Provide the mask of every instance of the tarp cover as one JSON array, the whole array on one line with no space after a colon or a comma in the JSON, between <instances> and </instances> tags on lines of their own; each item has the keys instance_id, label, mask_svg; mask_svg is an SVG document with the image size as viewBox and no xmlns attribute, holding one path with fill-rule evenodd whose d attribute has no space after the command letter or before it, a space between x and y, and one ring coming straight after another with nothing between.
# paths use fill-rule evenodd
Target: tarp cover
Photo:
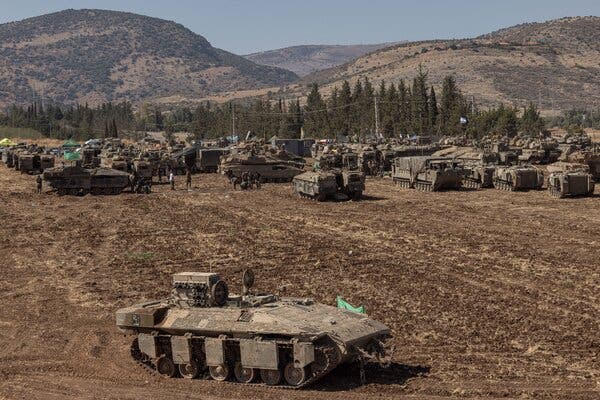
<instances>
[{"instance_id":1,"label":"tarp cover","mask_svg":"<svg viewBox=\"0 0 600 400\"><path fill-rule=\"evenodd\" d=\"M337 296L337 307L342 309L346 309L357 313L365 314L365 308L363 304L363 306L355 307L353 306L342 298L341 296Z\"/></svg>"},{"instance_id":2,"label":"tarp cover","mask_svg":"<svg viewBox=\"0 0 600 400\"><path fill-rule=\"evenodd\" d=\"M65 152L64 155L64 159L70 161L79 160L81 157L80 153L76 152Z\"/></svg>"},{"instance_id":3,"label":"tarp cover","mask_svg":"<svg viewBox=\"0 0 600 400\"><path fill-rule=\"evenodd\" d=\"M13 146L17 145L8 138L3 138L5 139L0 140L0 146L5 147Z\"/></svg>"}]
</instances>

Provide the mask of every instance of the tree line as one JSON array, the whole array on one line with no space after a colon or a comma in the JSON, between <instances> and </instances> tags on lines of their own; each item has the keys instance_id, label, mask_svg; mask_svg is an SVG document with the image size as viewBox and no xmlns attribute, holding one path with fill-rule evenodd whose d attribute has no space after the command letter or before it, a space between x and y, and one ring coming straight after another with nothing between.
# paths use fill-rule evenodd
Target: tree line
<instances>
[{"instance_id":1,"label":"tree line","mask_svg":"<svg viewBox=\"0 0 600 400\"><path fill-rule=\"evenodd\" d=\"M535 106L531 104L523 110L503 105L482 111L463 94L453 76L446 76L438 93L428 81L428 73L420 66L411 82L400 80L395 83L380 82L376 87L366 78L353 82L344 81L341 86L332 88L326 98L317 84L312 84L304 105L299 99L259 99L223 103L204 102L194 107L184 106L163 107L144 103L135 111L130 103L106 103L94 108L87 105L61 106L36 102L27 107L13 106L0 118L0 124L37 129L45 136L63 138L117 137L124 133L151 131L164 131L169 135L175 132L189 132L198 138L214 138L230 135L234 132L241 135L249 131L258 136L268 138L273 135L298 139L303 129L306 137L321 138L335 138L341 135L357 139L374 136L378 127L378 134L386 138L415 135L465 135L476 138L494 131L510 137L521 131L536 134L544 129L544 122Z\"/></svg>"}]
</instances>

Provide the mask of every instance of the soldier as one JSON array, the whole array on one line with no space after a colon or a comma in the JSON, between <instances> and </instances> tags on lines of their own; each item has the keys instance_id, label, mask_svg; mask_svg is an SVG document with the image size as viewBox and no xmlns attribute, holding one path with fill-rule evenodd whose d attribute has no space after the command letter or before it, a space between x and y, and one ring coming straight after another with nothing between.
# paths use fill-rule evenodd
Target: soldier
<instances>
[{"instance_id":1,"label":"soldier","mask_svg":"<svg viewBox=\"0 0 600 400\"><path fill-rule=\"evenodd\" d=\"M254 177L254 182L253 182L257 189L260 189L261 187L261 180L260 182L261 176L259 172L255 172Z\"/></svg>"},{"instance_id":2,"label":"soldier","mask_svg":"<svg viewBox=\"0 0 600 400\"><path fill-rule=\"evenodd\" d=\"M159 183L162 183L162 179L163 177L164 171L162 167L163 166L159 166L158 171L158 175Z\"/></svg>"},{"instance_id":3,"label":"soldier","mask_svg":"<svg viewBox=\"0 0 600 400\"><path fill-rule=\"evenodd\" d=\"M192 184L192 177L191 170L188 168L186 175L186 188L189 190L191 190Z\"/></svg>"},{"instance_id":4,"label":"soldier","mask_svg":"<svg viewBox=\"0 0 600 400\"><path fill-rule=\"evenodd\" d=\"M250 188L250 176L248 172L246 171L245 170L242 174L241 181L242 181L240 187L245 190Z\"/></svg>"},{"instance_id":5,"label":"soldier","mask_svg":"<svg viewBox=\"0 0 600 400\"><path fill-rule=\"evenodd\" d=\"M41 175L37 175L36 179L37 189L37 193L40 194L42 193L42 179Z\"/></svg>"},{"instance_id":6,"label":"soldier","mask_svg":"<svg viewBox=\"0 0 600 400\"><path fill-rule=\"evenodd\" d=\"M171 190L175 190L175 177L173 172L171 169L169 176L169 182L171 186Z\"/></svg>"}]
</instances>

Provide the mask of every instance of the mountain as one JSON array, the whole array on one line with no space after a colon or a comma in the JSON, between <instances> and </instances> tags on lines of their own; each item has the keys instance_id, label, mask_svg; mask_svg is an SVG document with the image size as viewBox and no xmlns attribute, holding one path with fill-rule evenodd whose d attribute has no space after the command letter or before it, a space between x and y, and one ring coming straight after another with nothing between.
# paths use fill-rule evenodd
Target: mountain
<instances>
[{"instance_id":1,"label":"mountain","mask_svg":"<svg viewBox=\"0 0 600 400\"><path fill-rule=\"evenodd\" d=\"M243 56L246 58L258 64L282 68L293 72L300 76L305 76L313 72L337 66L369 53L385 47L391 46L396 43L383 43L381 44L353 45L302 45L255 53Z\"/></svg>"},{"instance_id":2,"label":"mountain","mask_svg":"<svg viewBox=\"0 0 600 400\"><path fill-rule=\"evenodd\" d=\"M43 91L45 97L62 103L87 102L92 104L112 100L146 100L177 95L192 98L222 92L284 85L298 79L294 73L278 68L259 65L239 56L213 47L205 38L174 22L129 13L100 10L67 10L0 25L0 105L29 102Z\"/></svg>"},{"instance_id":3,"label":"mountain","mask_svg":"<svg viewBox=\"0 0 600 400\"><path fill-rule=\"evenodd\" d=\"M463 91L481 107L496 105L501 102L521 106L530 102L539 103L544 111L557 111L562 109L600 107L600 17L571 17L539 23L528 23L501 30L472 39L450 40L438 40L404 43L379 50L337 67L314 73L304 78L304 84L295 86L306 91L306 84L312 82L322 83L325 95L334 86L341 86L343 80L355 81L366 77L376 84L382 80L388 82L398 82L401 78L411 82L420 64L429 72L429 82L438 87L446 75L454 75Z\"/></svg>"}]
</instances>

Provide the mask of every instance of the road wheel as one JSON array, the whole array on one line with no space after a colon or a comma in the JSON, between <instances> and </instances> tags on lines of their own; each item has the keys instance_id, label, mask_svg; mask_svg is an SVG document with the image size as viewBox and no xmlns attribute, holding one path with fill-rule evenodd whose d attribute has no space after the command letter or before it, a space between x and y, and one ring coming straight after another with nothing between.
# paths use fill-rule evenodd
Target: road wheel
<instances>
[{"instance_id":1,"label":"road wheel","mask_svg":"<svg viewBox=\"0 0 600 400\"><path fill-rule=\"evenodd\" d=\"M234 369L234 374L237 380L242 383L249 383L255 380L256 376L256 370L252 368L243 367L240 362L236 362Z\"/></svg>"},{"instance_id":2,"label":"road wheel","mask_svg":"<svg viewBox=\"0 0 600 400\"><path fill-rule=\"evenodd\" d=\"M294 366L292 361L285 366L284 370L284 374L285 380L289 385L294 386L299 386L305 381L306 377L306 372L305 368L298 368Z\"/></svg>"},{"instance_id":3,"label":"road wheel","mask_svg":"<svg viewBox=\"0 0 600 400\"><path fill-rule=\"evenodd\" d=\"M162 375L170 378L174 377L176 373L176 369L175 365L171 359L163 355L163 356L159 357L156 363L156 368L158 372Z\"/></svg>"},{"instance_id":4,"label":"road wheel","mask_svg":"<svg viewBox=\"0 0 600 400\"><path fill-rule=\"evenodd\" d=\"M280 370L273 370L261 369L260 372L261 378L264 383L269 386L272 386L277 385L281 382L282 378L282 375Z\"/></svg>"},{"instance_id":5,"label":"road wheel","mask_svg":"<svg viewBox=\"0 0 600 400\"><path fill-rule=\"evenodd\" d=\"M193 379L198 377L200 371L197 362L193 360L189 360L191 361L187 364L180 364L178 367L181 376L187 379Z\"/></svg>"},{"instance_id":6,"label":"road wheel","mask_svg":"<svg viewBox=\"0 0 600 400\"><path fill-rule=\"evenodd\" d=\"M209 369L209 373L212 378L217 381L226 381L229 376L229 368L225 365L221 365L217 366L210 366Z\"/></svg>"}]
</instances>

